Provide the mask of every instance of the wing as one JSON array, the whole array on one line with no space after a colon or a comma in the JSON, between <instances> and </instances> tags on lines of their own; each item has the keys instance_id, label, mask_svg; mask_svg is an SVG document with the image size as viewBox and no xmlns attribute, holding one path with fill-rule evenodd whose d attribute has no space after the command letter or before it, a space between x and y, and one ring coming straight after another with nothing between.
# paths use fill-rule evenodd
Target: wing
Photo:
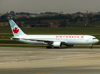
<instances>
[{"instance_id":1,"label":"wing","mask_svg":"<svg viewBox=\"0 0 100 74\"><path fill-rule=\"evenodd\" d=\"M62 41L59 42L59 41L51 39L41 39L43 38L39 39L32 39L20 38L12 38L12 39L17 41L20 40L18 41L22 40L26 40L35 41L39 41L47 43L49 45L54 45L55 47L56 44L60 45L61 44L66 45L66 43Z\"/></svg>"},{"instance_id":2,"label":"wing","mask_svg":"<svg viewBox=\"0 0 100 74\"><path fill-rule=\"evenodd\" d=\"M16 40L17 41L24 40L37 41L46 42L44 43L52 44L54 41L46 39L32 39L20 38L13 38L15 37L11 38L11 40Z\"/></svg>"}]
</instances>

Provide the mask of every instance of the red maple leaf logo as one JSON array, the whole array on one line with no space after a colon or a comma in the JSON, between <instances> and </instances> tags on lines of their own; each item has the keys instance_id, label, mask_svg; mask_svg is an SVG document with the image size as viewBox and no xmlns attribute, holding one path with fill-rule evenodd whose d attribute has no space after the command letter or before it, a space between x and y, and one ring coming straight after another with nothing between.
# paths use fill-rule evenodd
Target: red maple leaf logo
<instances>
[{"instance_id":1,"label":"red maple leaf logo","mask_svg":"<svg viewBox=\"0 0 100 74\"><path fill-rule=\"evenodd\" d=\"M19 31L20 30L15 27L13 30L13 32L17 34Z\"/></svg>"}]
</instances>

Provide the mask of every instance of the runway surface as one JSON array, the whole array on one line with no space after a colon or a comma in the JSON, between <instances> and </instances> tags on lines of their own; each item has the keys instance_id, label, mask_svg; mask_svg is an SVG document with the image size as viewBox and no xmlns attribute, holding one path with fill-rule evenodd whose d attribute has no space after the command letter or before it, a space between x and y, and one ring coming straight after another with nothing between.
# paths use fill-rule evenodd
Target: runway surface
<instances>
[{"instance_id":1,"label":"runway surface","mask_svg":"<svg viewBox=\"0 0 100 74\"><path fill-rule=\"evenodd\" d=\"M24 47L0 47L0 74L100 74L100 49L98 48L88 49L90 48L71 48L55 49L47 49L43 47L36 48Z\"/></svg>"}]
</instances>

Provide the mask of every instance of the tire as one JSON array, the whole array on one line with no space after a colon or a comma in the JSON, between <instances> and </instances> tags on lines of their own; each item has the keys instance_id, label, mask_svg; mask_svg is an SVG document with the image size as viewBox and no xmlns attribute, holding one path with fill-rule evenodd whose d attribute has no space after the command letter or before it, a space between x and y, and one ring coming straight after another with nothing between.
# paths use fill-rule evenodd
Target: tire
<instances>
[{"instance_id":1,"label":"tire","mask_svg":"<svg viewBox=\"0 0 100 74\"><path fill-rule=\"evenodd\" d=\"M52 48L52 46L48 46L45 48L50 49Z\"/></svg>"}]
</instances>

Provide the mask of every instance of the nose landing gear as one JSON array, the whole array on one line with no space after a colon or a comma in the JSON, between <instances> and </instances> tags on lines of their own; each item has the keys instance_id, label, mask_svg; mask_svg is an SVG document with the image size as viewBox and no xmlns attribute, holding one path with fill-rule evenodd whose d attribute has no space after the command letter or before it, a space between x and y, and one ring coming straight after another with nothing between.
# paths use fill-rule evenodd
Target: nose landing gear
<instances>
[{"instance_id":1,"label":"nose landing gear","mask_svg":"<svg viewBox=\"0 0 100 74\"><path fill-rule=\"evenodd\" d=\"M93 44L89 46L91 47L90 48L92 49L93 48Z\"/></svg>"}]
</instances>

